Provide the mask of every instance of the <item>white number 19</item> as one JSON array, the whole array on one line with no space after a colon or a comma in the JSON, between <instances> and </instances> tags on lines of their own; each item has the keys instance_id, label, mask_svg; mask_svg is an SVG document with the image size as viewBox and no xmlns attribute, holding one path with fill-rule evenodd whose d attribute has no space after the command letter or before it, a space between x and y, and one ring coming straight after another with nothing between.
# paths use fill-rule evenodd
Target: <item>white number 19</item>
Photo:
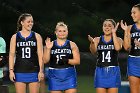
<instances>
[{"instance_id":1,"label":"white number 19","mask_svg":"<svg viewBox=\"0 0 140 93\"><path fill-rule=\"evenodd\" d=\"M22 58L30 58L31 57L30 53L31 55L31 49L28 47L24 48L22 48Z\"/></svg>"}]
</instances>

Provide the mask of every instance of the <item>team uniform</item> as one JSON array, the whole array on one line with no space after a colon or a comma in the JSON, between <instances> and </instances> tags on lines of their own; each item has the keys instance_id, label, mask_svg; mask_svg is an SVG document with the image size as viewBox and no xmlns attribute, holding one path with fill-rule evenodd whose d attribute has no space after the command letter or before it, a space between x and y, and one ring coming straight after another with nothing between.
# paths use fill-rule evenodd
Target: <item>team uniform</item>
<instances>
[{"instance_id":1,"label":"team uniform","mask_svg":"<svg viewBox=\"0 0 140 93\"><path fill-rule=\"evenodd\" d=\"M99 43L97 47L97 61L95 73L94 80L94 87L97 88L116 88L120 86L121 82L120 70L118 62L118 52L115 50L113 40L112 38L109 42L107 42L104 40L104 36L101 36L100 39Z\"/></svg>"},{"instance_id":2,"label":"team uniform","mask_svg":"<svg viewBox=\"0 0 140 93\"><path fill-rule=\"evenodd\" d=\"M135 46L134 40L137 39L139 42L140 40L140 29L137 29L136 24L133 24L130 32L131 34L131 48L129 53L128 62L128 72L127 70L128 76L135 76L140 77L140 47Z\"/></svg>"},{"instance_id":3,"label":"team uniform","mask_svg":"<svg viewBox=\"0 0 140 93\"><path fill-rule=\"evenodd\" d=\"M60 46L58 45L56 39L53 43L53 46L51 50L51 54L50 54L51 56L49 64L48 75L47 73L48 82L49 86L48 87L50 91L65 90L73 88L76 88L77 86L77 79L76 70L74 66L67 63L61 61L64 61L64 59L71 59L73 58L72 49L71 51L70 41L68 40L66 40L65 44L62 46Z\"/></svg>"},{"instance_id":4,"label":"team uniform","mask_svg":"<svg viewBox=\"0 0 140 93\"><path fill-rule=\"evenodd\" d=\"M35 32L31 31L30 35L26 38L22 37L21 33L19 32L17 32L16 37L16 56L14 68L15 76L15 81L18 82L38 82L38 79L39 65L37 51L37 42L35 34Z\"/></svg>"}]
</instances>

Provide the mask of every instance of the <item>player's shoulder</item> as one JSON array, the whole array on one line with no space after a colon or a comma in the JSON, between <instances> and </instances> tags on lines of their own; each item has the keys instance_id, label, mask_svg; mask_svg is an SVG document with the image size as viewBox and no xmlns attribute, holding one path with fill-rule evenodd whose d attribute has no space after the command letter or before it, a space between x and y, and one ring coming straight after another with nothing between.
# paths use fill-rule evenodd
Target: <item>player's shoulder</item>
<instances>
[{"instance_id":1,"label":"player's shoulder","mask_svg":"<svg viewBox=\"0 0 140 93\"><path fill-rule=\"evenodd\" d=\"M42 38L40 34L36 32L32 32L35 33L35 37L38 39L41 39Z\"/></svg>"},{"instance_id":2,"label":"player's shoulder","mask_svg":"<svg viewBox=\"0 0 140 93\"><path fill-rule=\"evenodd\" d=\"M70 44L71 48L77 47L76 43L72 41L70 41Z\"/></svg>"},{"instance_id":3,"label":"player's shoulder","mask_svg":"<svg viewBox=\"0 0 140 93\"><path fill-rule=\"evenodd\" d=\"M12 35L11 39L16 39L17 35L17 33L16 33Z\"/></svg>"},{"instance_id":4,"label":"player's shoulder","mask_svg":"<svg viewBox=\"0 0 140 93\"><path fill-rule=\"evenodd\" d=\"M72 41L69 40L70 44L72 45L76 45L76 43Z\"/></svg>"}]
</instances>

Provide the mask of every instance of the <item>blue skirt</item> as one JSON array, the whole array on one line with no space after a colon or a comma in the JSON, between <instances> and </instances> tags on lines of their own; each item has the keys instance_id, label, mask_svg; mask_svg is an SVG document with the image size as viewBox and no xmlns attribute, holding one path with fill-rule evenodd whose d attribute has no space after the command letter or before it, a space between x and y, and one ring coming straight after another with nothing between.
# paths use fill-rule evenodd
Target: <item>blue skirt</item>
<instances>
[{"instance_id":1,"label":"blue skirt","mask_svg":"<svg viewBox=\"0 0 140 93\"><path fill-rule=\"evenodd\" d=\"M110 66L108 67L96 67L94 79L94 87L97 88L116 88L120 87L121 83L121 79L120 70L119 66Z\"/></svg>"},{"instance_id":2,"label":"blue skirt","mask_svg":"<svg viewBox=\"0 0 140 93\"><path fill-rule=\"evenodd\" d=\"M128 61L127 72L128 76L133 76L140 77L140 57L128 57Z\"/></svg>"},{"instance_id":3,"label":"blue skirt","mask_svg":"<svg viewBox=\"0 0 140 93\"><path fill-rule=\"evenodd\" d=\"M38 73L15 73L15 81L18 82L23 82L27 83L34 82L38 82Z\"/></svg>"},{"instance_id":4,"label":"blue skirt","mask_svg":"<svg viewBox=\"0 0 140 93\"><path fill-rule=\"evenodd\" d=\"M47 75L48 81L48 89L51 91L63 90L72 89L77 87L77 76L76 71L74 67L70 67L68 68L63 68L59 69L53 68L49 68L48 73L48 77Z\"/></svg>"}]
</instances>

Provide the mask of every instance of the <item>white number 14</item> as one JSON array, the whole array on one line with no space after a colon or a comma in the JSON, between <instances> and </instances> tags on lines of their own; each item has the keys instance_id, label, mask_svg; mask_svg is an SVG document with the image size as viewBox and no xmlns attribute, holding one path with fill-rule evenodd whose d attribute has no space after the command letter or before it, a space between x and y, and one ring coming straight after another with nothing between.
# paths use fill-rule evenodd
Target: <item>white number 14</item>
<instances>
[{"instance_id":1,"label":"white number 14","mask_svg":"<svg viewBox=\"0 0 140 93\"><path fill-rule=\"evenodd\" d=\"M108 62L111 62L110 52L109 50L105 56L105 52L102 52L102 62L105 62L105 58L106 60L107 58Z\"/></svg>"}]
</instances>

